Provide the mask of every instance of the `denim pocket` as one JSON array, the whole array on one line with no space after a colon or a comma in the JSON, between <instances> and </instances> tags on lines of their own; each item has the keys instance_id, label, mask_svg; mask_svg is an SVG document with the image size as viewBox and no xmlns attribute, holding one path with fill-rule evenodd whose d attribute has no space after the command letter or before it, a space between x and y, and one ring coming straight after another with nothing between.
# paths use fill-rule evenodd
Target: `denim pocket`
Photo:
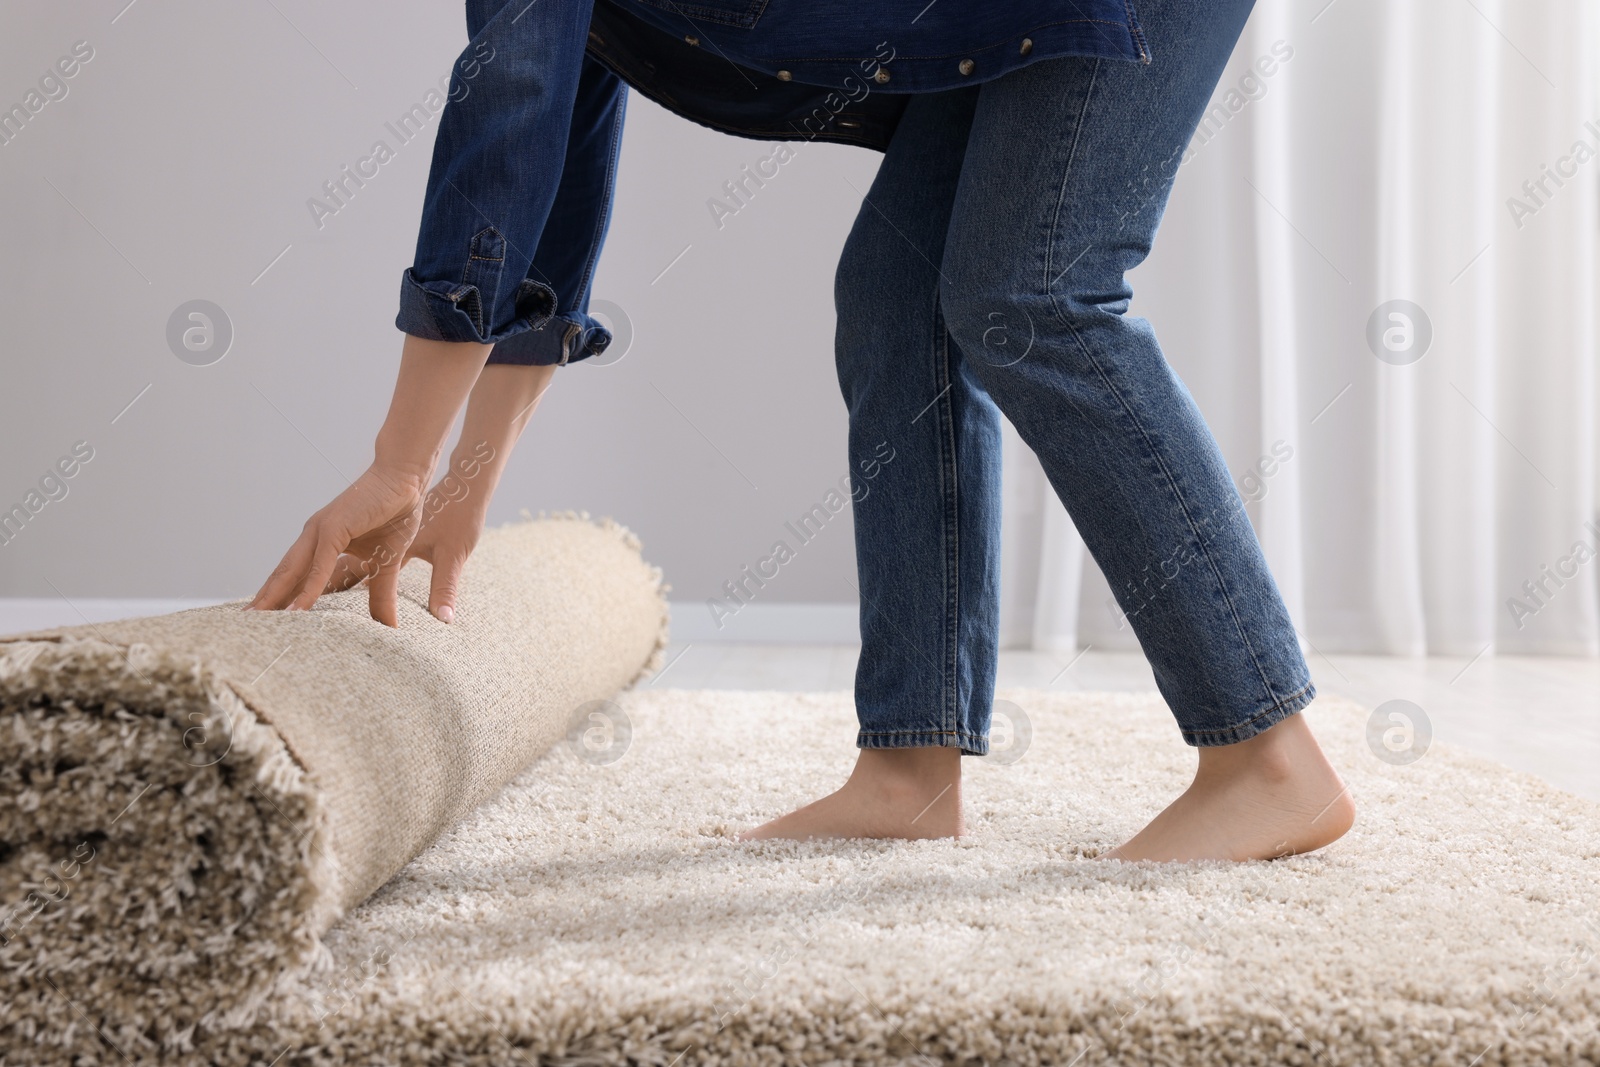
<instances>
[{"instance_id":1,"label":"denim pocket","mask_svg":"<svg viewBox=\"0 0 1600 1067\"><path fill-rule=\"evenodd\" d=\"M688 18L726 25L748 30L755 28L770 0L698 0L688 3L680 3L675 0L632 0L632 2L668 11Z\"/></svg>"}]
</instances>

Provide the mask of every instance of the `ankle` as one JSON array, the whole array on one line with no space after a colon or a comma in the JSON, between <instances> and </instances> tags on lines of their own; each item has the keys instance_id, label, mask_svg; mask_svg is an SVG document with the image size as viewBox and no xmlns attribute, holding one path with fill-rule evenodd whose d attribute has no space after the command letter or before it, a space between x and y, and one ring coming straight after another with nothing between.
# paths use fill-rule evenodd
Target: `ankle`
<instances>
[{"instance_id":1,"label":"ankle","mask_svg":"<svg viewBox=\"0 0 1600 1067\"><path fill-rule=\"evenodd\" d=\"M845 786L816 802L741 835L742 840L781 838L800 840L831 837L897 839L956 838L964 834L960 789L960 749L925 747L909 749L863 749Z\"/></svg>"},{"instance_id":2,"label":"ankle","mask_svg":"<svg viewBox=\"0 0 1600 1067\"><path fill-rule=\"evenodd\" d=\"M1297 715L1281 721L1263 732L1243 741L1229 745L1201 748L1196 779L1217 780L1248 777L1274 786L1289 783L1305 770L1306 741L1311 740L1304 724Z\"/></svg>"},{"instance_id":3,"label":"ankle","mask_svg":"<svg viewBox=\"0 0 1600 1067\"><path fill-rule=\"evenodd\" d=\"M921 795L931 789L935 792L945 789L958 790L960 781L960 749L938 747L918 747L890 749L861 749L851 778L854 783L891 795Z\"/></svg>"},{"instance_id":4,"label":"ankle","mask_svg":"<svg viewBox=\"0 0 1600 1067\"><path fill-rule=\"evenodd\" d=\"M959 748L934 746L894 748L863 748L858 750L858 768L869 768L875 772L907 776L958 773L960 756Z\"/></svg>"}]
</instances>

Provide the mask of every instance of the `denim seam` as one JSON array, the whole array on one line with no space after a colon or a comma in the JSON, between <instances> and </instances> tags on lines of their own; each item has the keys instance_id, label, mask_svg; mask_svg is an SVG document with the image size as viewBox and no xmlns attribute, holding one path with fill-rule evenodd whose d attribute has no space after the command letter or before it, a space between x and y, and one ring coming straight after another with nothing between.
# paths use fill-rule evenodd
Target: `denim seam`
<instances>
[{"instance_id":1,"label":"denim seam","mask_svg":"<svg viewBox=\"0 0 1600 1067\"><path fill-rule=\"evenodd\" d=\"M542 290L549 294L549 300L550 312L536 322L532 313L518 321L526 322L530 330L541 330L551 321L557 318L559 314L559 297L552 286L546 282L528 277L524 277L523 281L519 283L516 292L517 296L521 296L529 285Z\"/></svg>"},{"instance_id":2,"label":"denim seam","mask_svg":"<svg viewBox=\"0 0 1600 1067\"><path fill-rule=\"evenodd\" d=\"M613 123L608 163L604 180L603 209L597 213L594 232L589 245L589 251L575 298L583 300L587 307L587 297L594 269L598 260L602 234L606 226L611 209L621 134L625 117L627 92L626 83L624 83ZM587 350L587 333L585 333L585 349Z\"/></svg>"},{"instance_id":3,"label":"denim seam","mask_svg":"<svg viewBox=\"0 0 1600 1067\"><path fill-rule=\"evenodd\" d=\"M1183 730L1183 736L1186 743L1202 748L1201 738L1228 737L1237 739L1226 743L1236 743L1263 731L1253 731L1247 737L1239 738L1235 736L1257 723L1286 709L1291 714L1309 705L1316 695L1314 683L1308 680L1303 686L1242 722L1224 729L1208 730ZM1287 718L1286 713L1278 718Z\"/></svg>"},{"instance_id":4,"label":"denim seam","mask_svg":"<svg viewBox=\"0 0 1600 1067\"><path fill-rule=\"evenodd\" d=\"M1168 465L1152 441L1148 432L1093 352L1061 309L1049 281L1052 255L1056 246L1056 237L1069 179L1076 160L1079 141L1085 124L1083 118L1097 85L1102 61L1096 60L1082 108L1079 113L1072 145L1063 172L1056 210L1046 244L1045 296L1059 324L1072 338L1137 431L1168 483L1191 533L1200 542L1199 547L1227 606L1238 636L1258 673L1258 678L1270 699L1277 699L1277 693L1239 616L1237 607L1215 560L1207 549L1190 509Z\"/></svg>"},{"instance_id":5,"label":"denim seam","mask_svg":"<svg viewBox=\"0 0 1600 1067\"><path fill-rule=\"evenodd\" d=\"M434 327L435 334L441 338L447 337L441 321L434 307L431 299L423 299L422 305ZM424 292L426 296L426 290Z\"/></svg>"},{"instance_id":6,"label":"denim seam","mask_svg":"<svg viewBox=\"0 0 1600 1067\"><path fill-rule=\"evenodd\" d=\"M1071 331L1070 323L1057 305L1052 288L1053 257L1056 245L1055 236L1058 229L1066 195L1067 184L1076 162L1079 143L1086 123L1084 117L1089 105L1089 100L1097 85L1101 61L1095 60L1083 104L1074 123L1073 140L1067 154L1054 214L1051 220L1050 232L1045 243L1045 263L1042 277L1045 297L1056 316L1059 324Z\"/></svg>"},{"instance_id":7,"label":"denim seam","mask_svg":"<svg viewBox=\"0 0 1600 1067\"><path fill-rule=\"evenodd\" d=\"M923 738L952 739L957 743L953 745L940 744L932 747L954 747L969 750L979 755L987 754L989 747L988 739L966 730L920 729L886 730L864 730L858 730L856 742L858 748L875 747L862 742L882 741L891 742L905 738L918 739ZM930 747L922 745L896 745L895 747Z\"/></svg>"},{"instance_id":8,"label":"denim seam","mask_svg":"<svg viewBox=\"0 0 1600 1067\"><path fill-rule=\"evenodd\" d=\"M941 665L946 696L943 711L947 729L953 732L959 719L959 695L958 691L960 635L959 506L957 496L953 406L950 394L953 390L950 374L949 337L938 302L938 289L935 285L933 323L935 331L935 384L941 391L935 406L939 421L940 471L942 494L941 520L945 531L945 607L948 617L943 634L946 645Z\"/></svg>"},{"instance_id":9,"label":"denim seam","mask_svg":"<svg viewBox=\"0 0 1600 1067\"><path fill-rule=\"evenodd\" d=\"M770 0L759 0L759 4L751 4L755 14L743 16L749 20L748 25L731 17L724 11L695 4L682 5L671 0L639 0L649 6L664 10L669 8L684 17L693 26L690 16L721 26L746 31L753 30L764 15ZM717 52L721 55L722 50L717 48Z\"/></svg>"},{"instance_id":10,"label":"denim seam","mask_svg":"<svg viewBox=\"0 0 1600 1067\"><path fill-rule=\"evenodd\" d=\"M895 60L936 60L969 57L999 48L1006 48L1016 43L1016 39L1008 38L961 51L938 54L910 54L897 52L891 60L881 61L881 65L888 66ZM1105 26L1116 27L1133 36L1130 26L1126 23L1090 18L1077 18L1037 24L1019 33L1023 37L1057 27L1081 25ZM839 62L863 62L878 57L857 55L832 56L795 55L791 56L761 56L762 61L775 65L783 63Z\"/></svg>"},{"instance_id":11,"label":"denim seam","mask_svg":"<svg viewBox=\"0 0 1600 1067\"><path fill-rule=\"evenodd\" d=\"M1127 28L1137 50L1141 62L1147 65L1151 62L1151 57L1144 34L1130 0L1124 0L1124 9L1127 15Z\"/></svg>"},{"instance_id":12,"label":"denim seam","mask_svg":"<svg viewBox=\"0 0 1600 1067\"><path fill-rule=\"evenodd\" d=\"M965 736L974 737L978 736L969 731L957 729L946 729L908 728L906 729L878 730L858 730L860 736L873 737L886 737L914 735Z\"/></svg>"},{"instance_id":13,"label":"denim seam","mask_svg":"<svg viewBox=\"0 0 1600 1067\"><path fill-rule=\"evenodd\" d=\"M874 139L865 134L836 132L821 130L813 133L800 130L794 119L785 120L786 128L774 126L750 127L723 121L711 122L688 111L670 94L653 85L640 86L626 77L618 62L601 47L590 46L587 51L626 82L629 88L682 118L704 128L721 133L769 141L819 141L852 145L880 152L886 151L887 141ZM862 112L845 109L834 114L830 121L846 118L861 120L868 117Z\"/></svg>"},{"instance_id":14,"label":"denim seam","mask_svg":"<svg viewBox=\"0 0 1600 1067\"><path fill-rule=\"evenodd\" d=\"M1122 409L1133 424L1169 486L1185 521L1196 540L1199 553L1203 555L1235 625L1236 632L1258 673L1258 678L1269 698L1276 698L1277 694L1238 613L1237 607L1219 568L1195 522L1192 513L1169 467L1135 413L1074 328L1066 326L1081 350L1094 366L1105 386L1117 400Z\"/></svg>"},{"instance_id":15,"label":"denim seam","mask_svg":"<svg viewBox=\"0 0 1600 1067\"><path fill-rule=\"evenodd\" d=\"M490 223L475 233L468 243L468 258L462 269L461 285L477 292L478 313L470 316L479 335L486 337L492 333L494 307L499 298L501 278L505 256L503 248L499 256L480 255L476 250L484 235L491 233L505 243L509 243L496 227ZM487 271L491 268L474 268L474 263L500 264L500 267L492 268L495 285L494 292L490 295L487 308L484 299L484 287L478 271ZM459 308L458 301L452 301Z\"/></svg>"},{"instance_id":16,"label":"denim seam","mask_svg":"<svg viewBox=\"0 0 1600 1067\"><path fill-rule=\"evenodd\" d=\"M486 324L481 288L475 285L467 287L476 296L475 310L466 312L471 319L475 330L480 336L487 336L492 331ZM468 295L465 290L460 295L463 299ZM458 299L456 305L459 309L461 305Z\"/></svg>"}]
</instances>

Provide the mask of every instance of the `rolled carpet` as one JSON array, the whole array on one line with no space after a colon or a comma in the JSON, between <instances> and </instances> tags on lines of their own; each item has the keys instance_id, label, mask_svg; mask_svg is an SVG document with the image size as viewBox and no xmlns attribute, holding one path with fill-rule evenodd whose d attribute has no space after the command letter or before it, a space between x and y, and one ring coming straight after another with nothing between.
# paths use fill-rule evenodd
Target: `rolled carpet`
<instances>
[{"instance_id":1,"label":"rolled carpet","mask_svg":"<svg viewBox=\"0 0 1600 1067\"><path fill-rule=\"evenodd\" d=\"M586 709L658 666L666 628L665 586L622 526L566 515L488 529L464 572L455 621L446 626L427 612L429 565L415 560L402 571L398 629L371 620L364 589L324 596L311 612L243 612L239 601L170 615L0 637L0 1039L0 1063L29 1062L27 1050L143 1058L190 1047L196 1035L244 1020L281 982L328 964L322 934L438 837L584 720Z\"/></svg>"}]
</instances>

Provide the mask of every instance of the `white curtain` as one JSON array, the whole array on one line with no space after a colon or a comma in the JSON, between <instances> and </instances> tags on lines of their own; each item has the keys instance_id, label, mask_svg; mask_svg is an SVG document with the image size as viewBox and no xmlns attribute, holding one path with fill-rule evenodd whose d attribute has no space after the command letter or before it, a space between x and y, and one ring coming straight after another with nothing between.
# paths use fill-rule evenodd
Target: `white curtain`
<instances>
[{"instance_id":1,"label":"white curtain","mask_svg":"<svg viewBox=\"0 0 1600 1067\"><path fill-rule=\"evenodd\" d=\"M1596 302L1600 204L1600 15L1590 0L1260 0L1184 162L1151 259L1133 275L1133 314L1147 316L1218 437L1307 651L1472 656L1494 652L1593 655L1600 650L1600 541ZM1053 651L1138 647L1110 606L1110 591L1028 450L1007 426L1002 642Z\"/></svg>"}]
</instances>

